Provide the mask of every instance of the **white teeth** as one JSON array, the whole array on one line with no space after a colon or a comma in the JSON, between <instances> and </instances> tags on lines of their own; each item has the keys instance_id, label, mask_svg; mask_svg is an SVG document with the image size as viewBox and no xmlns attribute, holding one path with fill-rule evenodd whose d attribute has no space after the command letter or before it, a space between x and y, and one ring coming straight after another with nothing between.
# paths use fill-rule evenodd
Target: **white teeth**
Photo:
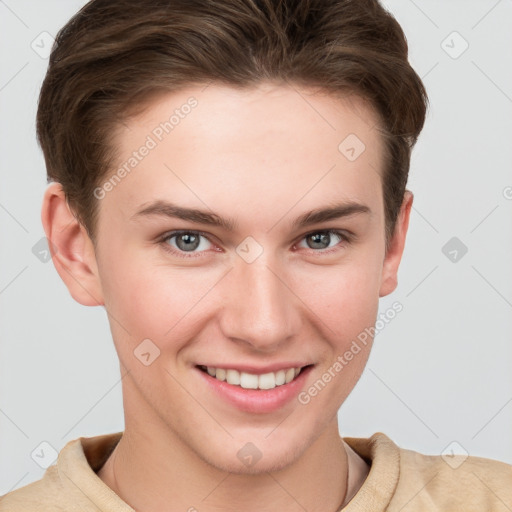
<instances>
[{"instance_id":1,"label":"white teeth","mask_svg":"<svg viewBox=\"0 0 512 512\"><path fill-rule=\"evenodd\" d=\"M240 386L245 389L257 389L258 387L258 376L256 375L251 374L243 372L241 372L240 375Z\"/></svg>"},{"instance_id":2,"label":"white teeth","mask_svg":"<svg viewBox=\"0 0 512 512\"><path fill-rule=\"evenodd\" d=\"M286 372L283 370L279 370L279 371L275 373L275 382L276 386L285 384L285 378Z\"/></svg>"},{"instance_id":3,"label":"white teeth","mask_svg":"<svg viewBox=\"0 0 512 512\"><path fill-rule=\"evenodd\" d=\"M227 370L226 371L226 380L229 384L236 385L240 385L240 374L237 370L229 369Z\"/></svg>"},{"instance_id":4,"label":"white teeth","mask_svg":"<svg viewBox=\"0 0 512 512\"><path fill-rule=\"evenodd\" d=\"M261 389L272 389L276 387L276 374L271 372L272 373L263 374L259 375L258 379L259 385L257 386Z\"/></svg>"},{"instance_id":5,"label":"white teeth","mask_svg":"<svg viewBox=\"0 0 512 512\"><path fill-rule=\"evenodd\" d=\"M290 382L294 379L295 375L295 369L293 368L291 368L287 370L285 376L285 383L289 383Z\"/></svg>"},{"instance_id":6,"label":"white teeth","mask_svg":"<svg viewBox=\"0 0 512 512\"><path fill-rule=\"evenodd\" d=\"M274 388L290 382L300 373L301 367L287 369L258 375L245 372L240 372L234 369L228 369L218 368L207 366L206 370L209 375L221 381L225 381L232 385L238 385L245 389L260 389L265 390Z\"/></svg>"}]
</instances>

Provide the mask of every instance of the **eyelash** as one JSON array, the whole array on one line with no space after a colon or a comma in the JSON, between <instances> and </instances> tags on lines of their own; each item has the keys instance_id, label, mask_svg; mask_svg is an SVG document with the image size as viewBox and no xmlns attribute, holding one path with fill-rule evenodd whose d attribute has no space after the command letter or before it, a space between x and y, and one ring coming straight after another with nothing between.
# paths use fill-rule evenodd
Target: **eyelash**
<instances>
[{"instance_id":1,"label":"eyelash","mask_svg":"<svg viewBox=\"0 0 512 512\"><path fill-rule=\"evenodd\" d=\"M200 257L204 251L198 252L197 253L191 252L190 253L172 248L167 242L172 238L176 237L183 234L188 234L199 235L207 239L210 243L214 243L209 238L207 234L200 231L186 230L178 230L176 231L172 231L162 236L158 241L167 252L182 258L189 258ZM343 243L349 244L352 240L352 235L345 232L332 229L327 229L323 230L319 230L310 232L304 235L300 240L300 241L314 234L326 234L338 236L341 240L337 245L331 248L317 250L309 248L309 250L315 253L326 254L330 254L340 249L339 245Z\"/></svg>"}]
</instances>

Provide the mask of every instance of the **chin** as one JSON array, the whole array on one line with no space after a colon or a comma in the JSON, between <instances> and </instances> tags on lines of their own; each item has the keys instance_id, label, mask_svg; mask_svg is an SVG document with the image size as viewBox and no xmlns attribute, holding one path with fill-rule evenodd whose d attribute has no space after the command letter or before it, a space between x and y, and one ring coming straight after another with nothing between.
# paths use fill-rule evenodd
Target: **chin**
<instances>
[{"instance_id":1,"label":"chin","mask_svg":"<svg viewBox=\"0 0 512 512\"><path fill-rule=\"evenodd\" d=\"M307 447L303 440L299 443L290 443L289 447L282 444L270 443L260 450L257 443L233 441L223 447L217 444L217 451L213 453L209 450L203 450L199 453L197 453L204 462L222 471L240 475L256 475L283 470L300 458Z\"/></svg>"},{"instance_id":2,"label":"chin","mask_svg":"<svg viewBox=\"0 0 512 512\"><path fill-rule=\"evenodd\" d=\"M262 455L261 459L251 465L242 463L238 458L228 458L221 457L214 459L204 459L208 464L224 472L240 475L256 475L265 474L269 472L275 472L284 469L292 463L294 462L294 457L283 454L274 454L269 458Z\"/></svg>"}]
</instances>

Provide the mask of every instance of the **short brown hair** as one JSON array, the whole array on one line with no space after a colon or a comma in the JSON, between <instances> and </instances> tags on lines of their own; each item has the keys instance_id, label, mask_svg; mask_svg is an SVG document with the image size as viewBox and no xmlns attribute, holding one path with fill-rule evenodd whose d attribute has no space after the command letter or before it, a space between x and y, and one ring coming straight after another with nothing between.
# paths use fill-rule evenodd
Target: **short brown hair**
<instances>
[{"instance_id":1,"label":"short brown hair","mask_svg":"<svg viewBox=\"0 0 512 512\"><path fill-rule=\"evenodd\" d=\"M382 180L387 241L392 234L404 195L409 169L411 151L424 124L428 100L422 81L408 62L408 46L404 33L395 18L376 0L145 0L91 0L58 33L50 56L48 70L41 89L37 114L37 136L45 157L48 180L61 183L69 205L94 242L97 222L98 201L93 192L111 170L115 154L113 135L116 127L139 105L154 93L172 91L212 81L235 87L256 86L263 81L283 82L319 88L335 95L354 94L369 102L380 116L386 151Z\"/></svg>"}]
</instances>

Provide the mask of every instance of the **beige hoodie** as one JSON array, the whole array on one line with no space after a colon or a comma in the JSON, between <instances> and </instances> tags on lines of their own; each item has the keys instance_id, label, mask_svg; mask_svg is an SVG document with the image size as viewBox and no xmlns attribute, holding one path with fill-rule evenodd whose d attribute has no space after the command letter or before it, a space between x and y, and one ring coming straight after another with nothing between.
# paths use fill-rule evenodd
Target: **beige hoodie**
<instances>
[{"instance_id":1,"label":"beige hoodie","mask_svg":"<svg viewBox=\"0 0 512 512\"><path fill-rule=\"evenodd\" d=\"M377 433L369 438L344 438L345 442L371 465L370 471L362 486L347 505L343 508L343 512L433 512L437 511L462 512L512 512L512 466L502 462L478 457L459 458L447 456L431 456L400 448L382 433ZM41 479L0 497L0 512L134 512L132 508L108 487L96 474L121 438L122 432L93 437L81 437L67 443L60 452L56 463L48 468Z\"/></svg>"}]
</instances>

